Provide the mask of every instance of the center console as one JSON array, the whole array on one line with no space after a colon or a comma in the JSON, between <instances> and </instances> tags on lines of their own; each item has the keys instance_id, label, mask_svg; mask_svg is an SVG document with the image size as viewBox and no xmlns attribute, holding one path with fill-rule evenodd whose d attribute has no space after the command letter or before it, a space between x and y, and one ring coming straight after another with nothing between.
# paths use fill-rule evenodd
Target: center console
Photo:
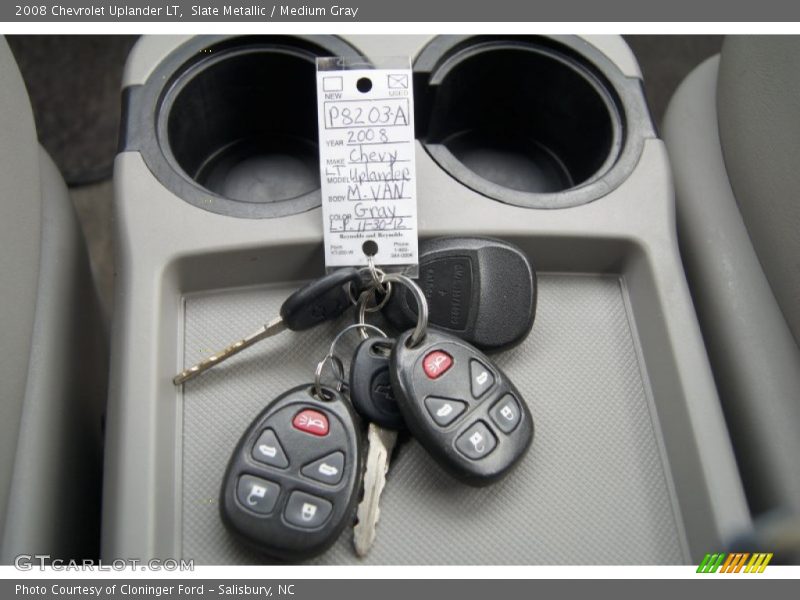
<instances>
[{"instance_id":1,"label":"center console","mask_svg":"<svg viewBox=\"0 0 800 600\"><path fill-rule=\"evenodd\" d=\"M695 562L749 527L749 516L677 248L672 184L666 152L648 114L636 60L620 37L534 36L353 36L151 37L141 39L129 58L124 81L123 140L114 168L118 272L104 490L103 557L183 557L201 564L255 564L265 559L238 544L220 522L218 498L226 463L244 429L268 402L289 389L313 380L314 366L351 315L302 333L285 332L178 388L171 376L277 315L282 300L303 282L324 273L316 125L315 58L319 56L410 56L413 63L420 237L479 235L501 238L519 245L540 273L538 309L533 329L523 344L493 356L527 401L537 427L532 447L513 473L496 485L476 490L451 480L412 439L397 447L382 500L377 542L365 560L356 557L349 528L332 548L311 562L321 564L679 564Z\"/></svg>"}]
</instances>

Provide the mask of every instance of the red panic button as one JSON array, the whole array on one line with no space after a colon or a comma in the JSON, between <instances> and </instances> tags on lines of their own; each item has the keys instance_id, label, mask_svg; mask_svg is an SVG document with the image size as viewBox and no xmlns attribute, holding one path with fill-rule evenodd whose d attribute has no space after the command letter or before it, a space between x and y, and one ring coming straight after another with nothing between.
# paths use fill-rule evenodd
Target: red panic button
<instances>
[{"instance_id":1,"label":"red panic button","mask_svg":"<svg viewBox=\"0 0 800 600\"><path fill-rule=\"evenodd\" d=\"M305 409L297 414L293 420L293 424L294 428L307 433L318 436L324 436L328 434L329 428L328 418L323 413L310 409Z\"/></svg>"},{"instance_id":2,"label":"red panic button","mask_svg":"<svg viewBox=\"0 0 800 600\"><path fill-rule=\"evenodd\" d=\"M423 361L423 369L428 378L433 379L437 379L452 367L453 363L452 357L448 354L440 350L435 350L426 355Z\"/></svg>"}]
</instances>

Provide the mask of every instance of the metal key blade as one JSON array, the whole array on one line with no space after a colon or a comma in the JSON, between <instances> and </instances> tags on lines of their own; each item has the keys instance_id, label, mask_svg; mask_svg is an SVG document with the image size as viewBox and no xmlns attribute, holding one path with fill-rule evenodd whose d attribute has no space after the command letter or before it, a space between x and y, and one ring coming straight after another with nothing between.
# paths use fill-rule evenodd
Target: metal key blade
<instances>
[{"instance_id":1,"label":"metal key blade","mask_svg":"<svg viewBox=\"0 0 800 600\"><path fill-rule=\"evenodd\" d=\"M224 349L176 375L173 380L174 385L179 385L187 381L260 341L288 329L302 331L339 316L351 305L350 293L360 294L362 285L359 270L354 267L336 270L310 282L294 292L282 303L279 316L248 336L232 344Z\"/></svg>"},{"instance_id":2,"label":"metal key blade","mask_svg":"<svg viewBox=\"0 0 800 600\"><path fill-rule=\"evenodd\" d=\"M382 428L370 422L368 429L368 451L364 477L364 495L357 509L357 522L354 528L354 543L356 552L359 557L363 557L367 555L374 542L376 535L376 527L380 516L379 501L386 482L386 477L392 452L397 441L397 431Z\"/></svg>"},{"instance_id":3,"label":"metal key blade","mask_svg":"<svg viewBox=\"0 0 800 600\"><path fill-rule=\"evenodd\" d=\"M249 347L266 338L277 334L285 330L288 327L281 317L277 317L246 337L226 347L225 349L210 356L193 366L184 370L173 378L173 382L176 386L182 384L218 364L228 359Z\"/></svg>"}]
</instances>

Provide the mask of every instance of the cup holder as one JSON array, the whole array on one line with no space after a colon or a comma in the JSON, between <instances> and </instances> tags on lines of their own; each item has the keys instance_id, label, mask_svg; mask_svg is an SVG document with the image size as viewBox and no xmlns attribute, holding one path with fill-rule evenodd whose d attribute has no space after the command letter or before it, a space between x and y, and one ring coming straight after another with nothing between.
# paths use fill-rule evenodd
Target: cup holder
<instances>
[{"instance_id":1,"label":"cup holder","mask_svg":"<svg viewBox=\"0 0 800 600\"><path fill-rule=\"evenodd\" d=\"M304 56L261 46L230 50L202 63L183 75L162 106L161 118L165 120L167 145L179 166L195 182L218 195L245 202L261 203L278 202L310 193L320 186L316 141L315 113L315 67Z\"/></svg>"},{"instance_id":2,"label":"cup holder","mask_svg":"<svg viewBox=\"0 0 800 600\"><path fill-rule=\"evenodd\" d=\"M508 38L441 36L426 47L415 62L418 136L435 161L457 180L483 195L507 203L536 208L557 208L577 205L596 199L622 181L624 173L611 173L620 165L624 152L631 131L626 116L624 103L612 77L625 87L624 77L599 52L578 40L528 37ZM630 155L622 163L632 168Z\"/></svg>"},{"instance_id":3,"label":"cup holder","mask_svg":"<svg viewBox=\"0 0 800 600\"><path fill-rule=\"evenodd\" d=\"M319 56L358 56L353 47L332 36L254 36L227 38L195 38L164 61L146 84L145 103L151 105L145 113L155 128L153 139L143 141L141 151L154 174L180 198L203 209L232 216L258 218L283 216L302 212L320 205L315 59Z\"/></svg>"}]
</instances>

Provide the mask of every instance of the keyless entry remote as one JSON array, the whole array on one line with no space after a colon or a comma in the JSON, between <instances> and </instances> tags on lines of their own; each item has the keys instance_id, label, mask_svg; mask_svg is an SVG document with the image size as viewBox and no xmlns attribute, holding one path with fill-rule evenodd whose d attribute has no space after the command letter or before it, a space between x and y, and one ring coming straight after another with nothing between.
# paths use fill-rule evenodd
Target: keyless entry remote
<instances>
[{"instance_id":1,"label":"keyless entry remote","mask_svg":"<svg viewBox=\"0 0 800 600\"><path fill-rule=\"evenodd\" d=\"M503 372L478 350L456 337L430 328L417 347L408 347L411 330L398 337L392 353L390 371L394 393L408 429L440 465L457 478L471 485L482 486L496 481L508 472L526 453L532 440L534 427L531 415L521 395Z\"/></svg>"},{"instance_id":2,"label":"keyless entry remote","mask_svg":"<svg viewBox=\"0 0 800 600\"><path fill-rule=\"evenodd\" d=\"M537 284L535 270L523 252L515 246L497 239L476 237L455 237L427 240L419 244L419 277L417 281L427 300L430 325L453 334L479 348L489 351L510 347L522 341L531 330L535 316L537 300ZM408 289L391 296L383 313L392 324L400 330L407 330L417 319L417 305Z\"/></svg>"},{"instance_id":3,"label":"keyless entry remote","mask_svg":"<svg viewBox=\"0 0 800 600\"><path fill-rule=\"evenodd\" d=\"M273 401L254 421L241 438L229 462L222 486L220 503L222 520L232 532L264 554L283 560L300 560L320 553L332 544L348 524L352 524L359 488L362 446L360 428L356 423L356 417L342 394L326 387L321 388L327 400L317 397L314 392L314 384L293 388Z\"/></svg>"}]
</instances>

